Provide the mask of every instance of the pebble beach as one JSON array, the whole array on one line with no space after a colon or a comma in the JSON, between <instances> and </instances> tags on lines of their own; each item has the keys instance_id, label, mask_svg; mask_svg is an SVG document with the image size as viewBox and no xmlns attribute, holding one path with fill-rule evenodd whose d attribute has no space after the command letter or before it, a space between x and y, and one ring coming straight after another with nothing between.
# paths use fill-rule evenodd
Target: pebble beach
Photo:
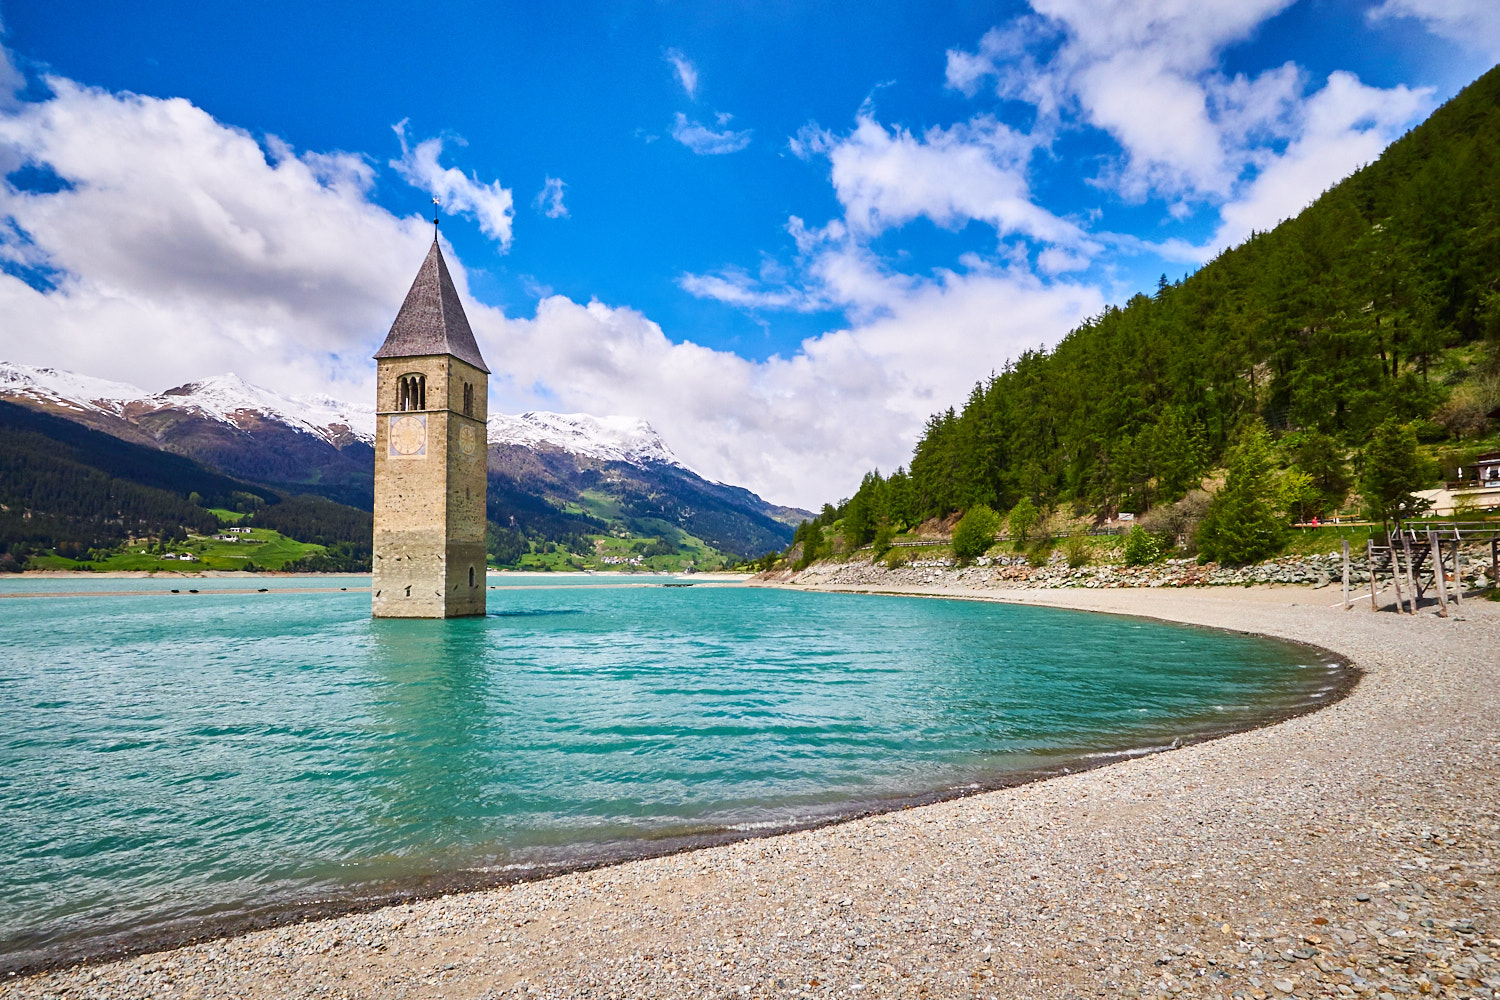
<instances>
[{"instance_id":1,"label":"pebble beach","mask_svg":"<svg viewBox=\"0 0 1500 1000\"><path fill-rule=\"evenodd\" d=\"M1335 588L1267 587L1196 589L988 589L947 579L887 588L871 582L851 589L1041 604L1254 632L1317 645L1349 660L1363 675L1349 696L1323 710L1251 731L1023 785L802 831L209 941L172 950L0 981L0 1000L24 997L1249 997L1493 997L1500 993L1500 603L1470 598L1450 618L1371 611L1368 595L1345 611Z\"/></svg>"}]
</instances>

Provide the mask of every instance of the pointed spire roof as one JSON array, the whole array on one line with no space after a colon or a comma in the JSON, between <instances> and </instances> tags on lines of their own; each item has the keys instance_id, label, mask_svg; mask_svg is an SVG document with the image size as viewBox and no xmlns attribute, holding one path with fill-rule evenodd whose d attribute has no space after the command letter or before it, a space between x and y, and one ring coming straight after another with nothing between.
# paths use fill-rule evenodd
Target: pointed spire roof
<instances>
[{"instance_id":1,"label":"pointed spire roof","mask_svg":"<svg viewBox=\"0 0 1500 1000\"><path fill-rule=\"evenodd\" d=\"M475 340L435 235L433 243L383 344L373 357L377 359L449 354L489 373Z\"/></svg>"}]
</instances>

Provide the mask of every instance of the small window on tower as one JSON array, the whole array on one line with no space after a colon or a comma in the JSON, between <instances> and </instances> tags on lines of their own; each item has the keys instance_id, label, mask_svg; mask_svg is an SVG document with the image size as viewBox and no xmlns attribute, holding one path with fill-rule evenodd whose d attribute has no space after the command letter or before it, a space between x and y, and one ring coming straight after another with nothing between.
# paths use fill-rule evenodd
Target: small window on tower
<instances>
[{"instance_id":1,"label":"small window on tower","mask_svg":"<svg viewBox=\"0 0 1500 1000\"><path fill-rule=\"evenodd\" d=\"M463 389L463 412L465 416L473 417L474 388L472 384L465 382Z\"/></svg>"},{"instance_id":2,"label":"small window on tower","mask_svg":"<svg viewBox=\"0 0 1500 1000\"><path fill-rule=\"evenodd\" d=\"M398 377L397 394L397 409L402 411L413 410L425 410L425 376L420 374L409 374Z\"/></svg>"},{"instance_id":3,"label":"small window on tower","mask_svg":"<svg viewBox=\"0 0 1500 1000\"><path fill-rule=\"evenodd\" d=\"M471 566L468 571L470 588L475 587L475 569Z\"/></svg>"}]
</instances>

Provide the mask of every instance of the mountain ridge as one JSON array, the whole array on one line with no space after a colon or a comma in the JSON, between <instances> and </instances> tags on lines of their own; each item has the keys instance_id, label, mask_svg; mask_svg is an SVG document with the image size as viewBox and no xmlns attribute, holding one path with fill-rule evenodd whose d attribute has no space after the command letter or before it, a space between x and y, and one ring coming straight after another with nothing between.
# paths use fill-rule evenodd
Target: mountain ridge
<instances>
[{"instance_id":1,"label":"mountain ridge","mask_svg":"<svg viewBox=\"0 0 1500 1000\"><path fill-rule=\"evenodd\" d=\"M232 372L195 380L154 392L133 385L48 366L44 368L0 360L0 398L23 399L73 412L62 415L123 419L131 423L164 409L184 409L242 429L254 415L275 420L341 448L355 441L374 445L376 410L322 394L284 395L249 382ZM492 413L487 422L487 443L549 448L605 461L658 462L686 468L647 420L637 417L533 410L517 414Z\"/></svg>"},{"instance_id":2,"label":"mountain ridge","mask_svg":"<svg viewBox=\"0 0 1500 1000\"><path fill-rule=\"evenodd\" d=\"M546 541L623 532L680 540L686 534L734 556L754 556L787 543L794 525L811 513L768 503L745 488L705 480L678 459L645 419L530 411L519 415L492 414L487 426L490 521L529 538ZM311 494L368 511L372 509L375 411L324 396L290 396L257 386L231 374L200 379L158 392L60 369L0 362L0 399L69 420L128 442L190 458L226 475L271 488L287 496Z\"/></svg>"}]
</instances>

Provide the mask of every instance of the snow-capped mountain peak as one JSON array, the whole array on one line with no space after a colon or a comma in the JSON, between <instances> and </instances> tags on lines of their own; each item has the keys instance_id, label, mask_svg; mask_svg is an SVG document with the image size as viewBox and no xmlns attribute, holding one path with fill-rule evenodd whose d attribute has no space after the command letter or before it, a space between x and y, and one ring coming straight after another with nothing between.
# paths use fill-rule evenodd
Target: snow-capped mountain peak
<instances>
[{"instance_id":1,"label":"snow-capped mountain peak","mask_svg":"<svg viewBox=\"0 0 1500 1000\"><path fill-rule=\"evenodd\" d=\"M374 443L375 407L352 404L323 394L289 395L255 385L232 373L200 379L154 393L129 384L99 379L55 368L0 362L0 398L13 398L80 414L96 413L133 422L163 410L185 411L244 430L253 430L258 421L276 422L341 447L351 439ZM530 411L519 415L495 414L488 418L487 442L561 451L587 458L641 465L656 463L685 468L646 419Z\"/></svg>"},{"instance_id":2,"label":"snow-capped mountain peak","mask_svg":"<svg viewBox=\"0 0 1500 1000\"><path fill-rule=\"evenodd\" d=\"M206 378L154 393L126 383L114 382L55 368L0 362L0 398L16 398L80 413L90 412L132 420L163 409L192 411L213 420L241 427L256 417L278 422L338 445L352 437L369 443L374 439L374 408L352 405L324 395L290 396L254 385L232 373Z\"/></svg>"},{"instance_id":3,"label":"snow-capped mountain peak","mask_svg":"<svg viewBox=\"0 0 1500 1000\"><path fill-rule=\"evenodd\" d=\"M148 396L146 391L131 384L100 379L60 369L0 362L0 397L22 397L75 410L87 410L118 416L129 402Z\"/></svg>"},{"instance_id":4,"label":"snow-capped mountain peak","mask_svg":"<svg viewBox=\"0 0 1500 1000\"><path fill-rule=\"evenodd\" d=\"M163 391L150 398L162 405L182 409L194 409L211 418L238 425L248 414L275 420L307 433L327 439L347 434L368 443L374 440L375 411L372 406L359 406L319 394L294 396L281 394L248 382L231 372L192 382Z\"/></svg>"},{"instance_id":5,"label":"snow-capped mountain peak","mask_svg":"<svg viewBox=\"0 0 1500 1000\"><path fill-rule=\"evenodd\" d=\"M622 416L599 417L586 414L562 414L539 411L529 411L519 415L493 414L487 421L487 439L490 444L507 444L555 449L590 458L607 461L619 461L637 465L650 462L681 466L656 430L644 419Z\"/></svg>"}]
</instances>

